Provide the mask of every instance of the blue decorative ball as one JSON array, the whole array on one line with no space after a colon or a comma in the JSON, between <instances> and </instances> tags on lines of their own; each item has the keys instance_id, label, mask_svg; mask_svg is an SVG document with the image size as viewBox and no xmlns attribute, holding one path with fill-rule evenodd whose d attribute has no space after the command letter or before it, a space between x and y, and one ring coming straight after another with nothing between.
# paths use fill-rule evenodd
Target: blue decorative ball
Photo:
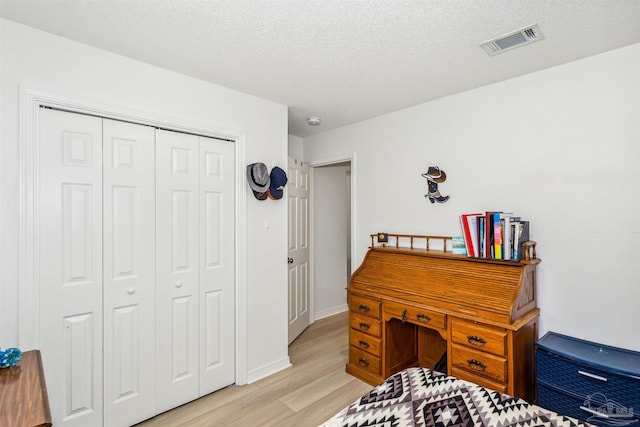
<instances>
[{"instance_id":1,"label":"blue decorative ball","mask_svg":"<svg viewBox=\"0 0 640 427\"><path fill-rule=\"evenodd\" d=\"M12 347L5 350L0 349L0 368L5 368L13 366L17 364L17 362L21 359L22 353L18 348Z\"/></svg>"}]
</instances>

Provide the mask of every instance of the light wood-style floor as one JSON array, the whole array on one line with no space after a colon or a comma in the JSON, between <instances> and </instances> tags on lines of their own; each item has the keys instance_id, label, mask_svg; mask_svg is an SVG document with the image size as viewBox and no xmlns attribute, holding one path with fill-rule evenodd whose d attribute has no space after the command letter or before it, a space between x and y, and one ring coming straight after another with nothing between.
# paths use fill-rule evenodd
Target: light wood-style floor
<instances>
[{"instance_id":1,"label":"light wood-style floor","mask_svg":"<svg viewBox=\"0 0 640 427\"><path fill-rule=\"evenodd\" d=\"M370 386L345 372L348 355L348 313L344 312L315 322L289 346L289 354L292 367L252 384L244 386L231 386L143 422L136 427L167 427L229 426L262 427L271 426L294 427L317 426L370 389Z\"/></svg>"}]
</instances>

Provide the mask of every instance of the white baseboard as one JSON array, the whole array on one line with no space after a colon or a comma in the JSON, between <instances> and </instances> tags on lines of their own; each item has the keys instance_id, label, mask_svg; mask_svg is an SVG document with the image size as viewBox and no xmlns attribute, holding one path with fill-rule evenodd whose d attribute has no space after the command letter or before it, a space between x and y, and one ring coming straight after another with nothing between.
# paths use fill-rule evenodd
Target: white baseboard
<instances>
[{"instance_id":1,"label":"white baseboard","mask_svg":"<svg viewBox=\"0 0 640 427\"><path fill-rule=\"evenodd\" d=\"M289 357L286 357L281 359L249 371L247 375L247 384L253 383L283 370L292 366ZM315 320L317 320L344 312L348 310L348 305L346 304L341 305L317 312L315 312Z\"/></svg>"},{"instance_id":2,"label":"white baseboard","mask_svg":"<svg viewBox=\"0 0 640 427\"><path fill-rule=\"evenodd\" d=\"M288 356L281 359L255 369L249 371L247 377L247 384L250 384L274 374L288 368L292 366Z\"/></svg>"},{"instance_id":3,"label":"white baseboard","mask_svg":"<svg viewBox=\"0 0 640 427\"><path fill-rule=\"evenodd\" d=\"M314 314L315 316L315 320L317 320L337 314L344 312L348 310L348 304L344 304L342 305L323 310L315 312Z\"/></svg>"}]
</instances>

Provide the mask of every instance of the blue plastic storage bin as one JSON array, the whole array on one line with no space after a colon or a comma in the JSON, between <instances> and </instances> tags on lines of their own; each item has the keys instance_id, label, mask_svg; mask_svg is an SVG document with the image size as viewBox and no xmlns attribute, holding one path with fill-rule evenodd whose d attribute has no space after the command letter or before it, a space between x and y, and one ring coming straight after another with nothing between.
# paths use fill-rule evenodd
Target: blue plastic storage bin
<instances>
[{"instance_id":1,"label":"blue plastic storage bin","mask_svg":"<svg viewBox=\"0 0 640 427\"><path fill-rule=\"evenodd\" d=\"M538 405L552 410L593 424L604 425L623 426L631 424L640 427L640 353L632 351L582 340L552 332L549 332L537 342L536 356L538 395Z\"/></svg>"}]
</instances>

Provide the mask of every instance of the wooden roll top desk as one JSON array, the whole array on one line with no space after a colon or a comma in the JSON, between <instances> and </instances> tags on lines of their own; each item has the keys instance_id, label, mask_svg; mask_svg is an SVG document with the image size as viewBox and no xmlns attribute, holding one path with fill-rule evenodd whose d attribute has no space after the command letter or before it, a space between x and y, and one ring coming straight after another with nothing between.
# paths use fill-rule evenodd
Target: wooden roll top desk
<instances>
[{"instance_id":1,"label":"wooden roll top desk","mask_svg":"<svg viewBox=\"0 0 640 427\"><path fill-rule=\"evenodd\" d=\"M432 369L445 353L448 374L471 381L486 387L534 402L536 398L535 363L535 346L538 336L538 310L536 300L536 266L541 260L533 258L526 261L505 261L467 257L439 251L371 246L361 265L352 276L348 293L350 331L349 361L346 367L347 372L373 385L379 384L387 377L407 367L417 365Z\"/></svg>"}]
</instances>

